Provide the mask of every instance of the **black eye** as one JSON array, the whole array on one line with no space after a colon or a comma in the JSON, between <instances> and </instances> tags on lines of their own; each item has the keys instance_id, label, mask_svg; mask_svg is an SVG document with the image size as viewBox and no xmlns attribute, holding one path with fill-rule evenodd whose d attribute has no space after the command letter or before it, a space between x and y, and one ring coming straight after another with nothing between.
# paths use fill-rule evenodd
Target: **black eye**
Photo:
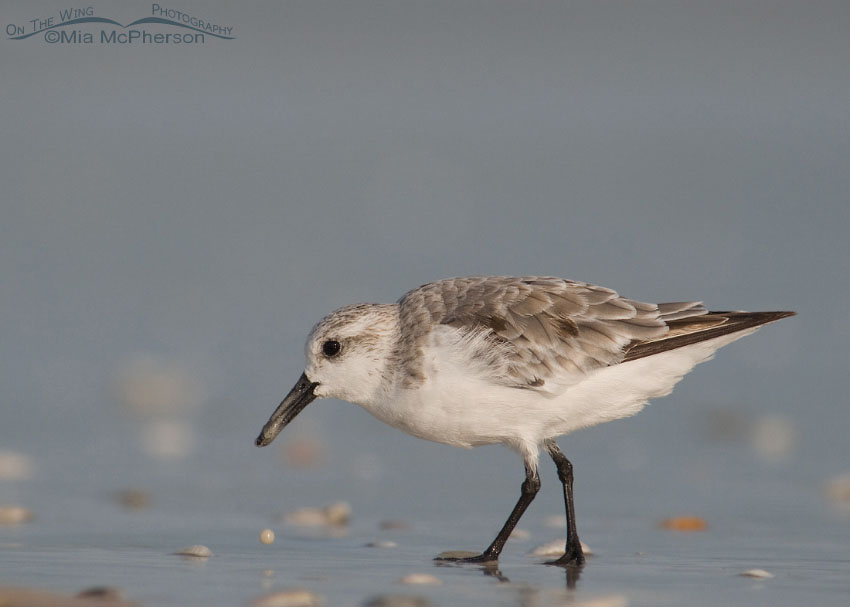
<instances>
[{"instance_id":1,"label":"black eye","mask_svg":"<svg viewBox=\"0 0 850 607\"><path fill-rule=\"evenodd\" d=\"M336 356L340 352L341 346L339 342L335 340L326 340L322 345L322 351L325 356L329 358Z\"/></svg>"}]
</instances>

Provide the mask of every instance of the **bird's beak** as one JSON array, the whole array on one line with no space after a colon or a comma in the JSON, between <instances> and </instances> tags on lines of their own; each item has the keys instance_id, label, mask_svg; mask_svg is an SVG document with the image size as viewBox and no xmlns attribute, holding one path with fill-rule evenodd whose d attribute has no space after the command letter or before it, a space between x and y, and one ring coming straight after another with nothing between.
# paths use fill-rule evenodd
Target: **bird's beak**
<instances>
[{"instance_id":1,"label":"bird's beak","mask_svg":"<svg viewBox=\"0 0 850 607\"><path fill-rule=\"evenodd\" d=\"M311 381L307 378L306 373L302 373L295 385L283 400L268 420L255 442L259 448L270 444L283 429L287 425L311 402L317 397L313 391L319 384Z\"/></svg>"}]
</instances>

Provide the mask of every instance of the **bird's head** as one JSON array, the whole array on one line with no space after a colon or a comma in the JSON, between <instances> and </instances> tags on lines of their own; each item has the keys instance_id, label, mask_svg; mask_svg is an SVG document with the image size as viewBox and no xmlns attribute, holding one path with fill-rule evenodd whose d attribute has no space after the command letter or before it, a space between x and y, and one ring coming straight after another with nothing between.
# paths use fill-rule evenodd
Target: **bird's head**
<instances>
[{"instance_id":1,"label":"bird's head","mask_svg":"<svg viewBox=\"0 0 850 607\"><path fill-rule=\"evenodd\" d=\"M338 309L325 317L311 331L305 346L305 371L269 419L256 441L257 446L268 445L292 419L311 402L317 398L332 397L360 404L368 404L377 398L381 392L388 389L392 379L390 373L392 356L397 342L398 316L397 306L390 304L358 304Z\"/></svg>"}]
</instances>

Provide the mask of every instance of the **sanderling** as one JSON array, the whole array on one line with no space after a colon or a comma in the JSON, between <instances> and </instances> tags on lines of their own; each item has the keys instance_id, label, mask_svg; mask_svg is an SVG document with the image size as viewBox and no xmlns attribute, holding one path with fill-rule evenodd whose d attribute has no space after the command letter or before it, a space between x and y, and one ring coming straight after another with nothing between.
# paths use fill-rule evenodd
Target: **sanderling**
<instances>
[{"instance_id":1,"label":"sanderling","mask_svg":"<svg viewBox=\"0 0 850 607\"><path fill-rule=\"evenodd\" d=\"M500 442L522 456L526 470L520 498L493 542L478 556L451 560L485 562L497 559L510 533L540 488L538 462L540 446L553 458L564 492L567 534L565 554L552 564L579 566L585 562L576 529L572 490L574 469L557 445L556 438L572 431L635 414L652 398L668 395L676 383L697 364L710 359L717 349L795 312L710 312L699 302L645 303L624 298L611 289L557 277L457 277L427 284L407 293L396 304L361 304L344 307L329 314L314 327L306 342L306 370L266 423L255 444L268 445L292 419L317 397L333 397L356 403L387 424L424 439L467 448Z\"/></svg>"}]
</instances>

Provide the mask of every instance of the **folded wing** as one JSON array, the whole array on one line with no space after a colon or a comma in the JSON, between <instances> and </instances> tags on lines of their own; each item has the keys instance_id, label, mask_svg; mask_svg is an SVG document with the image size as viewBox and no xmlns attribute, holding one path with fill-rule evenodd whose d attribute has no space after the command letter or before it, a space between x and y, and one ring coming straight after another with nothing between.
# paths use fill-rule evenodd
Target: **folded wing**
<instances>
[{"instance_id":1,"label":"folded wing","mask_svg":"<svg viewBox=\"0 0 850 607\"><path fill-rule=\"evenodd\" d=\"M550 277L472 277L448 279L424 285L408 293L399 301L402 339L399 350L407 381L414 383L422 379L421 357L417 356L426 335L437 324L453 327L463 333L485 331L493 347L498 347L507 363L493 368L492 381L513 387L546 391L573 385L595 369L640 358L769 322L793 314L786 312L747 313L743 312L708 312L700 302L645 303L620 297L614 290L585 283ZM472 356L486 356L486 352L471 352Z\"/></svg>"}]
</instances>

